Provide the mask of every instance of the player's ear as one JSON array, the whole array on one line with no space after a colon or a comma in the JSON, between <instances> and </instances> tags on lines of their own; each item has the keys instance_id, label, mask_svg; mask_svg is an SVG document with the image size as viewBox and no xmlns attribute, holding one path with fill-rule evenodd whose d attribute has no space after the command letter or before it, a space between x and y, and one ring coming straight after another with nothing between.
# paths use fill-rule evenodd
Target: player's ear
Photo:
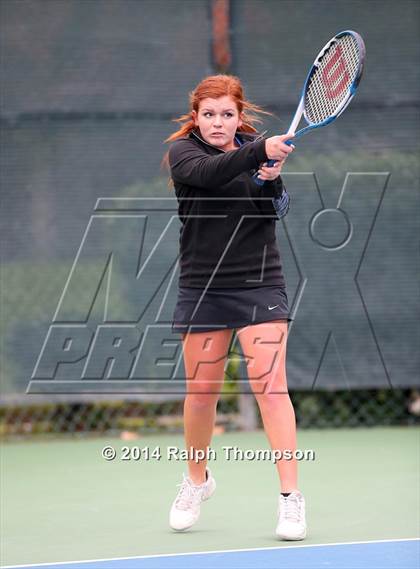
<instances>
[{"instance_id":1,"label":"player's ear","mask_svg":"<svg viewBox=\"0 0 420 569\"><path fill-rule=\"evenodd\" d=\"M240 113L238 123L238 127L241 127L243 123L243 118L242 113Z\"/></svg>"},{"instance_id":2,"label":"player's ear","mask_svg":"<svg viewBox=\"0 0 420 569\"><path fill-rule=\"evenodd\" d=\"M196 111L194 110L192 110L191 113L192 120L194 121L194 125L197 126L198 126L198 116Z\"/></svg>"}]
</instances>

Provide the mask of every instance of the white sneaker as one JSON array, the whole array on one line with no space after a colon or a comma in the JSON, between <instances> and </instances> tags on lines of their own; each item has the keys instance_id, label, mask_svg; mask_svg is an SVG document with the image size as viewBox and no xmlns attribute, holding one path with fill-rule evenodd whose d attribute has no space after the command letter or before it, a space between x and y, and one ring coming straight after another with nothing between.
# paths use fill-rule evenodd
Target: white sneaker
<instances>
[{"instance_id":1,"label":"white sneaker","mask_svg":"<svg viewBox=\"0 0 420 569\"><path fill-rule=\"evenodd\" d=\"M209 468L206 469L207 480L202 485L194 485L190 478L186 477L183 473L183 482L178 485L180 489L176 498L171 507L169 523L172 529L180 531L190 528L199 518L200 512L201 502L210 498L214 492L216 487L216 483L210 472Z\"/></svg>"},{"instance_id":2,"label":"white sneaker","mask_svg":"<svg viewBox=\"0 0 420 569\"><path fill-rule=\"evenodd\" d=\"M305 503L303 495L298 491L293 491L287 497L280 494L279 500L278 517L278 523L276 529L276 534L278 538L285 540L303 540L306 536Z\"/></svg>"}]
</instances>

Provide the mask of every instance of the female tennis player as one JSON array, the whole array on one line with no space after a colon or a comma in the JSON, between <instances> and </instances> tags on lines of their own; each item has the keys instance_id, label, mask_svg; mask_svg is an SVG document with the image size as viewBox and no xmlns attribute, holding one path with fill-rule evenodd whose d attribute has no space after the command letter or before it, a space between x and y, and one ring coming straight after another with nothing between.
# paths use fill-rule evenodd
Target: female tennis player
<instances>
[{"instance_id":1,"label":"female tennis player","mask_svg":"<svg viewBox=\"0 0 420 569\"><path fill-rule=\"evenodd\" d=\"M259 406L266 434L273 451L294 451L296 447L296 427L294 410L288 394L285 363L289 313L285 282L275 234L275 224L278 219L278 205L287 194L280 176L281 168L294 147L284 144L290 135L266 137L257 134L254 124L263 110L246 99L239 79L228 74L205 77L190 94L190 112L175 120L182 126L165 141L171 143L167 157L178 203L181 224L179 292L172 325L172 331L182 334L182 339L187 391L184 406L184 426L186 447L189 453L188 469L170 512L170 526L177 531L189 529L199 518L201 502L211 497L217 486L205 459L198 460L200 450L207 456L215 421L217 403L223 384L225 366L234 330L239 340L247 363L248 379ZM276 462L280 485L276 534L280 539L301 540L306 536L305 503L297 483L297 464L295 458ZM264 184L259 186L253 177L256 172ZM268 159L276 160L273 167L266 166Z\"/></svg>"}]
</instances>

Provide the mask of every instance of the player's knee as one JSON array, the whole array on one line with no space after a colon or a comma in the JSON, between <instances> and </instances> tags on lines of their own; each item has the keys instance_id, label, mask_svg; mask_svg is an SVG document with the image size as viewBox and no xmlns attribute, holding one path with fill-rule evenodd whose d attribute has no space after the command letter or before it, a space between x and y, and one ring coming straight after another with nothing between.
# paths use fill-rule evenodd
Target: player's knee
<instances>
[{"instance_id":1,"label":"player's knee","mask_svg":"<svg viewBox=\"0 0 420 569\"><path fill-rule=\"evenodd\" d=\"M198 411L206 409L210 407L216 406L219 398L219 393L214 393L214 387L208 386L207 388L199 392L201 393L191 393L187 395L186 400L186 404Z\"/></svg>"},{"instance_id":2,"label":"player's knee","mask_svg":"<svg viewBox=\"0 0 420 569\"><path fill-rule=\"evenodd\" d=\"M266 386L266 390L263 392L257 393L254 389L254 393L259 406L269 410L277 408L284 403L288 403L290 399L288 391L287 386L283 388L276 388L276 390L270 389L269 390L269 386Z\"/></svg>"}]
</instances>

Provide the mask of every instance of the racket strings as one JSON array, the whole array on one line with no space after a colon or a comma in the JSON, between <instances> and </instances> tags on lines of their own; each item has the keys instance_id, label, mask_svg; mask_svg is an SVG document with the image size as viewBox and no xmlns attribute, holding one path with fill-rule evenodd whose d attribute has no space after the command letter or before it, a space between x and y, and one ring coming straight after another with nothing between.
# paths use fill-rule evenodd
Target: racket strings
<instances>
[{"instance_id":1,"label":"racket strings","mask_svg":"<svg viewBox=\"0 0 420 569\"><path fill-rule=\"evenodd\" d=\"M322 57L318 67L310 80L305 97L305 116L311 123L320 123L336 113L349 94L349 89L356 77L359 67L360 57L358 44L351 34L339 38Z\"/></svg>"}]
</instances>

